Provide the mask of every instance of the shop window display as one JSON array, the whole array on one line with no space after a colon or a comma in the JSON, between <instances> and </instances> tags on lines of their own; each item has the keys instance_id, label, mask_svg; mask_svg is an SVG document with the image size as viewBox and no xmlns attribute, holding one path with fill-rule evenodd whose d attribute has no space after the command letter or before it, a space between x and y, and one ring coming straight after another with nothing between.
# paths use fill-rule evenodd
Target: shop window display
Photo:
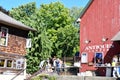
<instances>
[{"instance_id":1,"label":"shop window display","mask_svg":"<svg viewBox=\"0 0 120 80\"><path fill-rule=\"evenodd\" d=\"M95 63L97 66L101 66L102 63L103 65L103 54L101 53L95 53Z\"/></svg>"}]
</instances>

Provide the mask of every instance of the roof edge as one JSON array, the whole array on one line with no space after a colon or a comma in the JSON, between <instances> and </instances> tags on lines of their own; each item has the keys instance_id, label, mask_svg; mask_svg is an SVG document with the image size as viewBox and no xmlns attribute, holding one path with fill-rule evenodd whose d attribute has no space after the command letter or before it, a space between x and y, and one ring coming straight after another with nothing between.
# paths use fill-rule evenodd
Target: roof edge
<instances>
[{"instance_id":1,"label":"roof edge","mask_svg":"<svg viewBox=\"0 0 120 80\"><path fill-rule=\"evenodd\" d=\"M26 25L19 21L4 13L0 11L0 23L13 27L15 27L19 29L31 31L37 31L35 29L31 28L31 27Z\"/></svg>"},{"instance_id":2,"label":"roof edge","mask_svg":"<svg viewBox=\"0 0 120 80\"><path fill-rule=\"evenodd\" d=\"M22 26L12 23L5 21L0 20L0 24L1 22L2 24L10 26L16 28L24 30L35 31L36 31L36 30L32 28L25 25L22 25Z\"/></svg>"},{"instance_id":3,"label":"roof edge","mask_svg":"<svg viewBox=\"0 0 120 80\"><path fill-rule=\"evenodd\" d=\"M85 9L84 7L80 14L79 18L82 18L85 13L91 4L94 0L89 0L89 1L85 7Z\"/></svg>"}]
</instances>

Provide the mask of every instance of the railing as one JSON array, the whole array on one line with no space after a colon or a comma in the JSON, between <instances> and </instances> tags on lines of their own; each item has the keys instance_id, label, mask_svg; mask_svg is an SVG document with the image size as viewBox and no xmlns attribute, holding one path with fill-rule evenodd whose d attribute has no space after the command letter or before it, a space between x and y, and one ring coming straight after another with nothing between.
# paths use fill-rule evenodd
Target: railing
<instances>
[{"instance_id":1,"label":"railing","mask_svg":"<svg viewBox=\"0 0 120 80\"><path fill-rule=\"evenodd\" d=\"M27 69L24 69L22 70L14 76L11 80L13 80L23 72Z\"/></svg>"},{"instance_id":2,"label":"railing","mask_svg":"<svg viewBox=\"0 0 120 80\"><path fill-rule=\"evenodd\" d=\"M36 72L31 75L31 76L26 79L27 80L29 80L35 76L41 73L42 73L42 71L46 69L42 68L40 69Z\"/></svg>"}]
</instances>

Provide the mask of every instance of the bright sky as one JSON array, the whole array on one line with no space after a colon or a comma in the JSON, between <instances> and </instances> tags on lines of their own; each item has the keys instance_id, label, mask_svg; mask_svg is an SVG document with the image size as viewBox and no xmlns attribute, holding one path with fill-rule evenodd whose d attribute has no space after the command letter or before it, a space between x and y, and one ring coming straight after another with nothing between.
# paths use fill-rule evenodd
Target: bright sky
<instances>
[{"instance_id":1,"label":"bright sky","mask_svg":"<svg viewBox=\"0 0 120 80\"><path fill-rule=\"evenodd\" d=\"M89 0L0 0L0 7L1 5L4 9L9 10L11 10L11 8L15 8L21 5L26 4L30 2L36 2L37 7L38 7L42 4L48 4L52 2L58 2L56 1L62 2L65 6L66 7L70 8L75 6L78 7L84 7L87 3Z\"/></svg>"}]
</instances>

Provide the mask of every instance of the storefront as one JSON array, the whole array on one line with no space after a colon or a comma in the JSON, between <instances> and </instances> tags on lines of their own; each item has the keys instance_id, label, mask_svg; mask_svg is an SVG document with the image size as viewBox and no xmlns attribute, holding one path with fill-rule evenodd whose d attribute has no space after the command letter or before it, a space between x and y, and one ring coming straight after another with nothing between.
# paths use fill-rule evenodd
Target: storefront
<instances>
[{"instance_id":1,"label":"storefront","mask_svg":"<svg viewBox=\"0 0 120 80\"><path fill-rule=\"evenodd\" d=\"M83 10L81 14L80 15L80 46L81 64L80 73L84 73L83 74L88 71L94 72L96 75L97 76L113 76L113 72L114 66L119 66L119 62L120 52L120 35L119 28L120 30L119 13L119 0L89 0L88 4L86 6ZM116 63L118 64L113 66L112 64L114 60L113 60L116 55L117 58Z\"/></svg>"}]
</instances>

